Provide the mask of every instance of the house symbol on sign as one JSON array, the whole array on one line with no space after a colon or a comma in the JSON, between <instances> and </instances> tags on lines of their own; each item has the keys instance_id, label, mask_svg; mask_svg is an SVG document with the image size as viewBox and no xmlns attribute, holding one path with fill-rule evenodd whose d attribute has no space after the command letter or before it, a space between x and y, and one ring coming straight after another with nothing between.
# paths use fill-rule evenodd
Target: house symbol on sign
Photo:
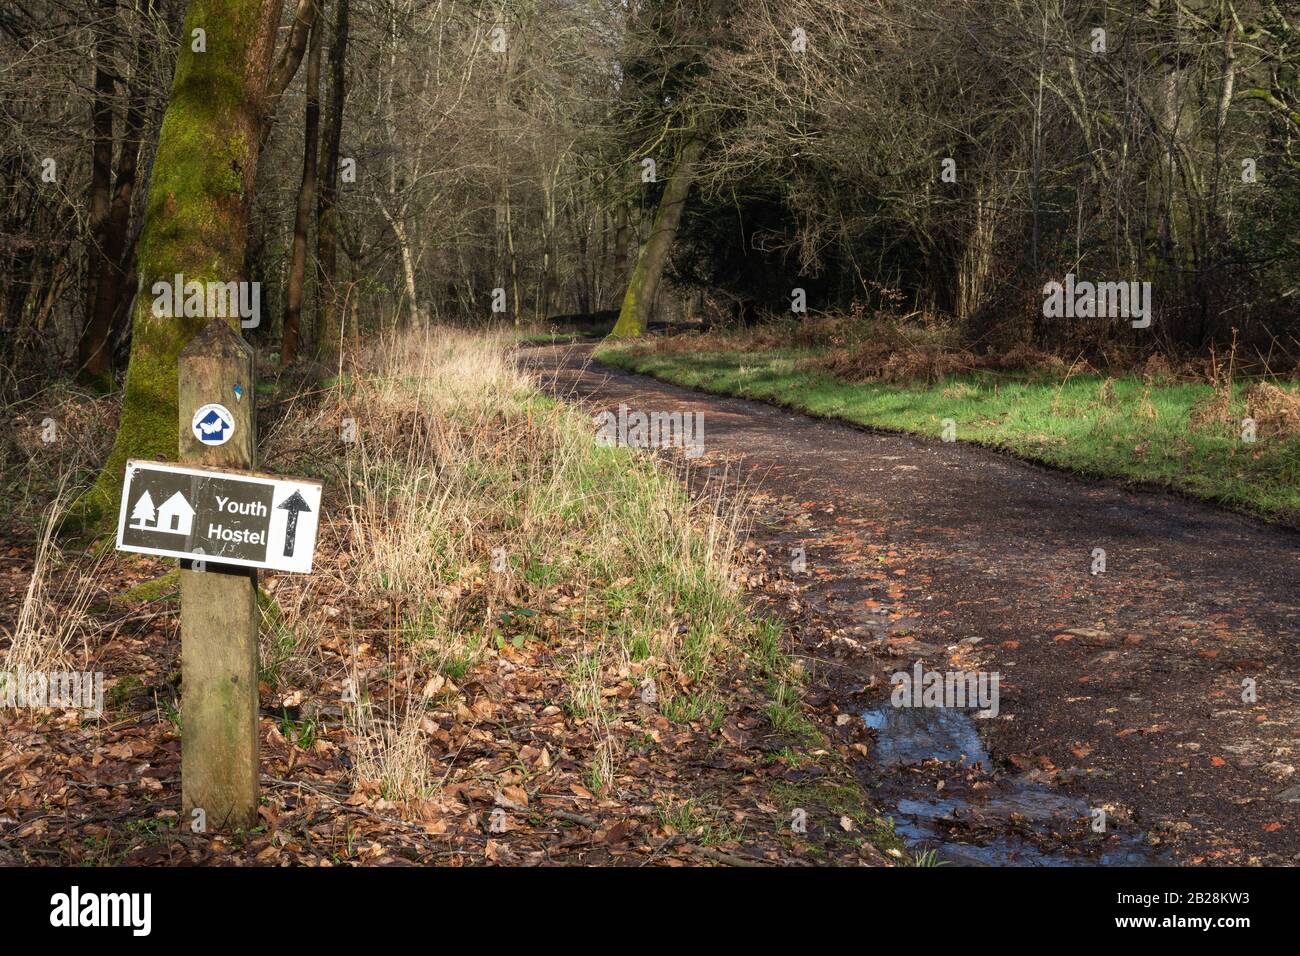
<instances>
[{"instance_id":1,"label":"house symbol on sign","mask_svg":"<svg viewBox=\"0 0 1300 956\"><path fill-rule=\"evenodd\" d=\"M179 490L155 509L151 494L146 490L136 503L132 511L130 526L137 529L184 535L190 535L195 511Z\"/></svg>"}]
</instances>

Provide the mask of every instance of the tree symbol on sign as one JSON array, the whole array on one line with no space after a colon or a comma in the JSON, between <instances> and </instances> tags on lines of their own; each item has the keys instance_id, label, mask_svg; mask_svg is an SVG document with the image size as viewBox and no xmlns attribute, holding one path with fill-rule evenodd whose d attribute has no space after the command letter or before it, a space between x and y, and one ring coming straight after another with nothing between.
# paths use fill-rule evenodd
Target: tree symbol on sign
<instances>
[{"instance_id":1,"label":"tree symbol on sign","mask_svg":"<svg viewBox=\"0 0 1300 956\"><path fill-rule=\"evenodd\" d=\"M156 509L150 494L147 489L136 503L133 509L131 526L138 529L143 529L151 527L155 521Z\"/></svg>"}]
</instances>

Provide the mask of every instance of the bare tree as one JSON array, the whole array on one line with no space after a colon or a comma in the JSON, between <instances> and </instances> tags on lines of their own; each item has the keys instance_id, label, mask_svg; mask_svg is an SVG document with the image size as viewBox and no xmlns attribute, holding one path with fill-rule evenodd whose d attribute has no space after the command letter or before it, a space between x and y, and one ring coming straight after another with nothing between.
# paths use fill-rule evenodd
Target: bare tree
<instances>
[{"instance_id":1,"label":"bare tree","mask_svg":"<svg viewBox=\"0 0 1300 956\"><path fill-rule=\"evenodd\" d=\"M283 321L280 362L285 365L292 363L297 355L306 269L309 224L315 198L319 144L319 85L323 22L322 7L324 0L313 4L310 14L310 35L306 77L306 99L302 172L295 217L288 288L288 300Z\"/></svg>"}]
</instances>

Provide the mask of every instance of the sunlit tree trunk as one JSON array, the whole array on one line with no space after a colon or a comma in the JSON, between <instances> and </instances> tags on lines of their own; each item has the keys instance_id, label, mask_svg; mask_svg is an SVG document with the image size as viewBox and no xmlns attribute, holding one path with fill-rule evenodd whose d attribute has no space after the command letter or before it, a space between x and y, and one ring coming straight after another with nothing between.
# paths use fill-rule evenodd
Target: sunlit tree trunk
<instances>
[{"instance_id":1,"label":"sunlit tree trunk","mask_svg":"<svg viewBox=\"0 0 1300 956\"><path fill-rule=\"evenodd\" d=\"M414 257L406 228L400 218L391 214L381 202L379 208L393 230L398 243L403 274L403 279L407 303L406 320L399 314L398 319L399 324L408 324L413 328L418 328L422 323L418 302Z\"/></svg>"},{"instance_id":2,"label":"sunlit tree trunk","mask_svg":"<svg viewBox=\"0 0 1300 956\"><path fill-rule=\"evenodd\" d=\"M625 294L619 317L609 336L616 338L638 336L644 331L656 293L674 241L703 146L702 140L692 138L682 147L658 208L650 236L642 248Z\"/></svg>"}]
</instances>

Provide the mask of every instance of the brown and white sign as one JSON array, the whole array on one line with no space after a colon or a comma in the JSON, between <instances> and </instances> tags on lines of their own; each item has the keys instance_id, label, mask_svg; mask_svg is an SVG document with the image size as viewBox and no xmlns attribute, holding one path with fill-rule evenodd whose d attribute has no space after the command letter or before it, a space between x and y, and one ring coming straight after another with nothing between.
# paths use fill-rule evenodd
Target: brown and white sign
<instances>
[{"instance_id":1,"label":"brown and white sign","mask_svg":"<svg viewBox=\"0 0 1300 956\"><path fill-rule=\"evenodd\" d=\"M116 546L123 551L211 561L215 563L305 573L311 570L321 503L321 483L312 480L280 478L251 472L186 466L150 461L129 461L126 468Z\"/></svg>"}]
</instances>

